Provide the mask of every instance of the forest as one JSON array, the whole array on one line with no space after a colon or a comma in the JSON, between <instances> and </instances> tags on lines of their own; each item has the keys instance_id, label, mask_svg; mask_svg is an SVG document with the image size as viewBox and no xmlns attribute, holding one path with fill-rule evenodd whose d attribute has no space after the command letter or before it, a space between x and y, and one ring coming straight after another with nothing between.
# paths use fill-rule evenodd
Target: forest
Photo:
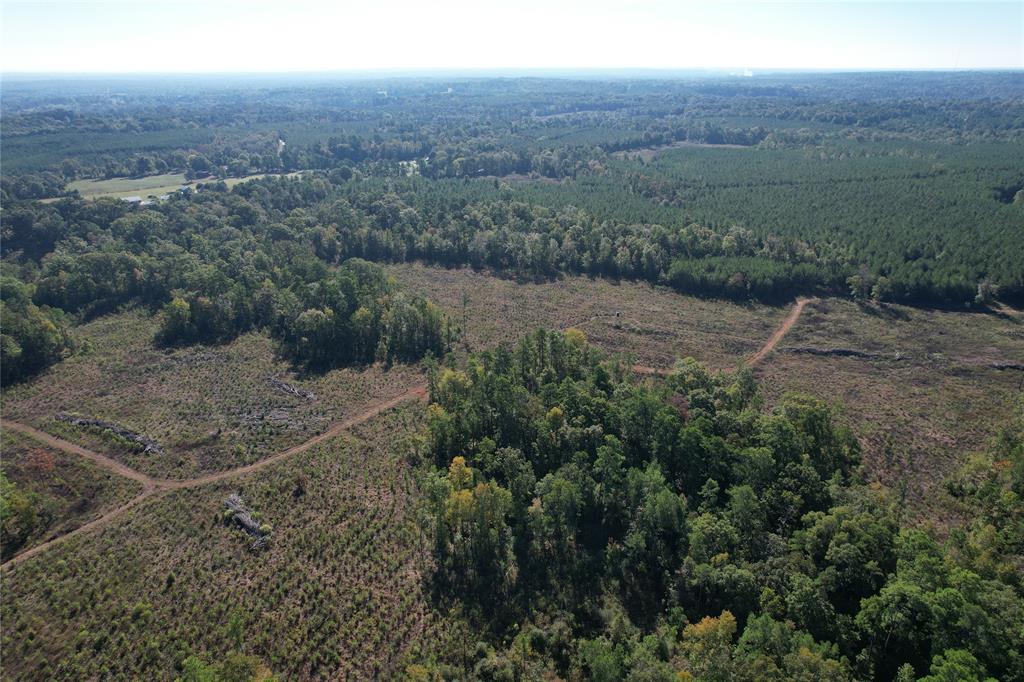
<instances>
[{"instance_id":1,"label":"forest","mask_svg":"<svg viewBox=\"0 0 1024 682\"><path fill-rule=\"evenodd\" d=\"M765 410L751 371L715 376L693 361L679 362L662 384L636 385L624 367L604 359L577 329L563 333L538 330L514 347L476 355L463 370L442 369L432 376L428 448L435 468L428 484L439 590L469 607L474 624L506 644L473 652L476 679L537 679L549 667L566 679L709 680L820 679L953 680L1024 677L1024 604L1017 565L1024 540L1017 497L1024 488L1024 421L1011 426L991 458L1007 457L1010 467L987 480L964 475L956 492L985 513L945 548L924 532L901 524L900 499L862 485L858 442L824 402L794 394L771 411Z\"/></svg>"},{"instance_id":2,"label":"forest","mask_svg":"<svg viewBox=\"0 0 1024 682\"><path fill-rule=\"evenodd\" d=\"M139 177L175 171L217 193L217 178L304 170L302 184L288 188L270 181L251 182L217 199L243 225L282 225L286 212L302 209L318 235L316 256L330 263L340 255L382 261L412 260L490 268L522 276L551 277L563 272L641 279L708 296L775 301L816 292L940 307L985 304L995 298L1018 303L1024 295L1024 194L1019 162L1024 124L1019 73L957 74L772 75L749 81L730 79L583 82L537 79L398 80L375 83L216 83L172 110L166 104L193 83L184 81L162 93L142 81L118 82L124 96L116 107L105 102L103 81L49 88L16 81L6 86L3 106L5 266L36 288L35 303L69 310L44 283L19 264L83 249L83 222L108 231L124 211L110 207L105 216L71 203L39 204L32 200L75 194L65 186L77 178ZM141 214L163 213L171 234L182 234L175 203L142 209ZM172 285L146 282L148 303L168 303ZM114 303L113 291L96 296L82 292L92 306ZM86 249L115 251L85 239Z\"/></svg>"},{"instance_id":3,"label":"forest","mask_svg":"<svg viewBox=\"0 0 1024 682\"><path fill-rule=\"evenodd\" d=\"M1024 265L1024 74L993 72L836 73L576 78L266 76L4 80L0 109L0 372L4 409L0 523L6 597L1 600L3 679L173 679L190 681L300 679L518 680L831 680L1024 682L1024 397L1018 397ZM248 527L223 506L229 494L245 500Z\"/></svg>"}]
</instances>

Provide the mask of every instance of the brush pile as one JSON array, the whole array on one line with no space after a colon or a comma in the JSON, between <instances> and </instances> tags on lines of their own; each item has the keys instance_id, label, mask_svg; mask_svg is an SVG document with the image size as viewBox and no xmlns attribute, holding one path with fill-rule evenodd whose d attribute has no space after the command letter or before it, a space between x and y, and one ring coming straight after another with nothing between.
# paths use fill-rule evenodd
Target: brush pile
<instances>
[{"instance_id":1,"label":"brush pile","mask_svg":"<svg viewBox=\"0 0 1024 682\"><path fill-rule=\"evenodd\" d=\"M55 416L57 420L76 426L94 428L110 432L124 439L141 446L145 454L162 454L162 449L158 443L147 437L114 423L102 420L82 417L62 413Z\"/></svg>"}]
</instances>

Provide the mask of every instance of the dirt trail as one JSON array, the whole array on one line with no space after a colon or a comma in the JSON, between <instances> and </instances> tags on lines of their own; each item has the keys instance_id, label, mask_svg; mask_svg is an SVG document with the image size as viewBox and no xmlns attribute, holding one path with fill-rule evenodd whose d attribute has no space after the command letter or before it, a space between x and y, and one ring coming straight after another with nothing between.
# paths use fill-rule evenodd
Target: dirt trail
<instances>
[{"instance_id":1,"label":"dirt trail","mask_svg":"<svg viewBox=\"0 0 1024 682\"><path fill-rule=\"evenodd\" d=\"M791 329L799 318L805 305L813 299L798 298L793 307L766 342L754 353L743 360L742 366L752 367L760 363L777 345ZM671 372L671 368L661 368L638 364L634 364L631 369L636 373L646 375L668 376Z\"/></svg>"},{"instance_id":2,"label":"dirt trail","mask_svg":"<svg viewBox=\"0 0 1024 682\"><path fill-rule=\"evenodd\" d=\"M109 523L149 498L177 490L214 483L262 469L288 457L302 453L321 443L410 399L427 400L427 386L423 384L411 388L399 395L370 407L363 411L337 422L322 433L300 444L252 464L195 478L178 480L154 478L133 469L113 459L20 423L5 421L2 425L34 438L54 448L86 458L108 470L142 484L143 491L133 499L66 534L54 538L18 554L4 562L3 567L13 566L59 543ZM773 334L758 351L744 360L745 366L754 366L764 359L795 324L809 299L799 298ZM671 369L634 365L632 369L637 373L663 376L670 373Z\"/></svg>"},{"instance_id":3,"label":"dirt trail","mask_svg":"<svg viewBox=\"0 0 1024 682\"><path fill-rule=\"evenodd\" d=\"M17 422L3 421L3 427L19 432L53 448L85 458L114 473L142 484L144 488L154 488L166 482L153 478L109 457L84 448L80 446L29 426Z\"/></svg>"},{"instance_id":4,"label":"dirt trail","mask_svg":"<svg viewBox=\"0 0 1024 682\"><path fill-rule=\"evenodd\" d=\"M4 569L18 564L47 549L66 540L88 532L93 529L107 524L119 517L129 510L137 506L163 489L147 488L141 493L124 504L63 535L58 536L17 554L5 561L2 565Z\"/></svg>"},{"instance_id":5,"label":"dirt trail","mask_svg":"<svg viewBox=\"0 0 1024 682\"><path fill-rule=\"evenodd\" d=\"M750 367L754 366L761 362L776 346L781 340L792 328L800 316L805 306L811 300L804 298L798 298L793 307L770 338L759 350L744 361L744 365Z\"/></svg>"},{"instance_id":6,"label":"dirt trail","mask_svg":"<svg viewBox=\"0 0 1024 682\"><path fill-rule=\"evenodd\" d=\"M4 567L13 566L57 544L111 522L149 498L161 495L171 491L214 483L262 469L288 457L299 454L412 398L423 400L427 399L427 386L423 384L413 387L398 395L335 423L324 432L300 444L252 464L195 478L178 480L153 478L110 458L21 423L4 421L2 426L27 435L53 448L89 459L107 470L143 484L143 490L135 497L124 504L63 535L58 536L13 556L3 563Z\"/></svg>"},{"instance_id":7,"label":"dirt trail","mask_svg":"<svg viewBox=\"0 0 1024 682\"><path fill-rule=\"evenodd\" d=\"M377 404L357 414L337 422L322 433L300 444L252 464L191 479L169 482L168 488L177 489L192 487L216 482L262 469L283 459L306 451L324 441L334 437L351 428L395 407L403 402L414 398L424 400L428 397L427 386L423 384L409 389L398 396Z\"/></svg>"}]
</instances>

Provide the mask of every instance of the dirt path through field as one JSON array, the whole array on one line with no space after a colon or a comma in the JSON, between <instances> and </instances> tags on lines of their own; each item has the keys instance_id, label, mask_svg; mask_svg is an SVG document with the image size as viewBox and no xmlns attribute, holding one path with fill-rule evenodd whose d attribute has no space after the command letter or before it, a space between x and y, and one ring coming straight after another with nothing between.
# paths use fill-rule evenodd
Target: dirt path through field
<instances>
[{"instance_id":1,"label":"dirt path through field","mask_svg":"<svg viewBox=\"0 0 1024 682\"><path fill-rule=\"evenodd\" d=\"M58 536L19 553L10 558L2 564L3 569L16 565L49 548L66 540L88 532L98 527L106 525L159 492L164 489L148 488L137 496L120 506L103 514L95 519L65 534Z\"/></svg>"},{"instance_id":2,"label":"dirt path through field","mask_svg":"<svg viewBox=\"0 0 1024 682\"><path fill-rule=\"evenodd\" d=\"M306 451L318 444L395 407L405 401L413 399L426 400L428 396L426 383L414 387L395 397L373 406L357 414L336 423L322 433L298 445L249 465L192 479L171 482L170 488L177 489L192 487L216 482L262 469L280 460Z\"/></svg>"},{"instance_id":3,"label":"dirt path through field","mask_svg":"<svg viewBox=\"0 0 1024 682\"><path fill-rule=\"evenodd\" d=\"M427 385L421 384L334 424L324 432L300 444L252 464L195 478L178 480L153 478L110 458L21 423L4 421L1 426L20 432L56 449L85 458L112 472L143 484L142 492L124 504L63 535L51 539L16 555L4 562L3 567L15 565L59 543L107 524L111 522L149 498L172 491L214 483L259 470L288 457L299 454L410 399L426 400L427 396Z\"/></svg>"},{"instance_id":4,"label":"dirt path through field","mask_svg":"<svg viewBox=\"0 0 1024 682\"><path fill-rule=\"evenodd\" d=\"M743 366L752 367L760 363L777 345L791 329L799 318L806 304L813 299L798 298L793 307L779 325L768 340L754 353L742 361ZM671 373L671 368L661 368L638 364L631 367L635 373L649 375L665 376ZM726 370L727 373L732 370Z\"/></svg>"},{"instance_id":5,"label":"dirt path through field","mask_svg":"<svg viewBox=\"0 0 1024 682\"><path fill-rule=\"evenodd\" d=\"M155 479L107 456L100 454L27 425L11 421L3 421L3 427L19 432L53 448L88 459L105 469L121 476L141 483L144 488L154 488L166 482L159 479Z\"/></svg>"},{"instance_id":6,"label":"dirt path through field","mask_svg":"<svg viewBox=\"0 0 1024 682\"><path fill-rule=\"evenodd\" d=\"M133 469L113 459L23 424L6 420L1 425L29 436L53 448L88 459L112 472L143 484L143 491L133 499L66 534L56 537L18 554L4 562L3 566L13 566L59 543L107 524L147 499L171 491L215 483L262 469L291 456L299 454L410 399L427 400L427 386L422 383L400 394L335 423L324 432L300 444L249 465L190 479L175 480L154 478ZM745 366L754 366L764 359L795 324L809 299L799 298L793 307L771 336L758 351L743 361ZM641 374L667 375L671 369L634 365L632 370Z\"/></svg>"},{"instance_id":7,"label":"dirt path through field","mask_svg":"<svg viewBox=\"0 0 1024 682\"><path fill-rule=\"evenodd\" d=\"M805 306L811 300L804 298L798 298L793 307L767 342L756 352L744 361L744 365L750 367L757 365L773 350L781 340L791 329L799 318Z\"/></svg>"}]
</instances>

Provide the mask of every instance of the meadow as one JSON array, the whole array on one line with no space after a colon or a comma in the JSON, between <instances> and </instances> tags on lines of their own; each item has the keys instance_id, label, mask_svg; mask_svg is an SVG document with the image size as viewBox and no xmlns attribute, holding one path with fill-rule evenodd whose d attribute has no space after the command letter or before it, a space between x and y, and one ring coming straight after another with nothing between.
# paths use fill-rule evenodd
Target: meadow
<instances>
[{"instance_id":1,"label":"meadow","mask_svg":"<svg viewBox=\"0 0 1024 682\"><path fill-rule=\"evenodd\" d=\"M159 175L152 175L135 178L89 179L72 181L68 186L68 190L77 191L84 198L95 198L104 196L121 198L133 196L139 196L143 198L152 195L157 196L179 190L187 183L184 173L167 173Z\"/></svg>"},{"instance_id":2,"label":"meadow","mask_svg":"<svg viewBox=\"0 0 1024 682\"><path fill-rule=\"evenodd\" d=\"M137 197L144 199L151 197L159 197L186 188L193 188L202 184L223 182L225 187L229 189L237 185L250 180L281 175L288 177L298 176L298 172L284 174L275 174L259 173L236 177L188 179L184 173L169 173L136 177L127 177L103 179L80 179L68 183L67 190L78 192L83 199L94 199L102 197L122 198ZM41 200L48 203L59 200L59 198L51 198Z\"/></svg>"}]
</instances>

